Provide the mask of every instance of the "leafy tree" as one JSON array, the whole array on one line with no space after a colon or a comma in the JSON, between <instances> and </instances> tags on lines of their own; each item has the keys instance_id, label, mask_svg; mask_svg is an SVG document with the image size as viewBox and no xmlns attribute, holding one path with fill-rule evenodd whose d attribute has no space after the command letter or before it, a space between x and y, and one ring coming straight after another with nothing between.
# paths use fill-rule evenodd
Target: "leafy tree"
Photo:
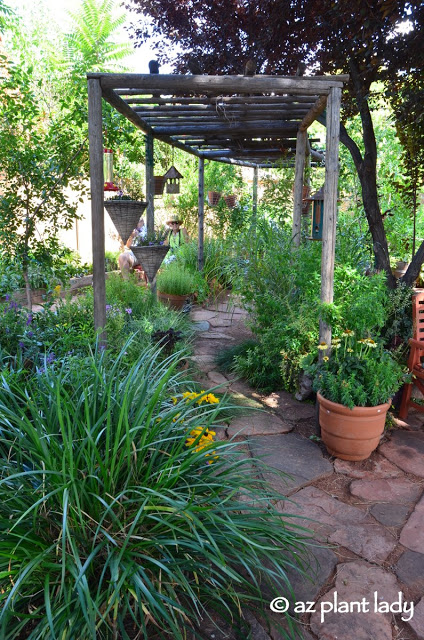
<instances>
[{"instance_id":1,"label":"leafy tree","mask_svg":"<svg viewBox=\"0 0 424 640\"><path fill-rule=\"evenodd\" d=\"M351 76L344 99L340 141L349 149L360 181L364 208L372 238L376 269L386 271L389 285L394 286L395 280L391 273L388 245L380 207L377 177L377 150L373 120L373 106L370 97L375 81L390 83L395 76L399 87L404 85L405 71L410 72L409 78L419 77L423 69L422 33L424 22L424 7L418 0L389 0L385 2L357 0L335 2L331 0L311 0L307 3L298 0L288 3L281 0L217 0L211 4L199 0L133 0L128 7L142 15L141 25L134 27L137 43L145 40L150 36L145 24L152 20L153 38L165 36L170 46L161 42L163 58L171 48L177 70L186 71L192 58L205 73L240 73L247 59L254 57L258 73L294 73L299 63L305 63L318 72L347 72ZM424 242L419 248L404 279L411 284L417 276L424 257ZM360 142L356 142L349 134L348 119L359 114L362 129ZM409 31L396 29L407 20L411 26ZM182 50L175 49L177 41ZM410 136L414 137L414 131L409 129Z\"/></svg>"}]
</instances>

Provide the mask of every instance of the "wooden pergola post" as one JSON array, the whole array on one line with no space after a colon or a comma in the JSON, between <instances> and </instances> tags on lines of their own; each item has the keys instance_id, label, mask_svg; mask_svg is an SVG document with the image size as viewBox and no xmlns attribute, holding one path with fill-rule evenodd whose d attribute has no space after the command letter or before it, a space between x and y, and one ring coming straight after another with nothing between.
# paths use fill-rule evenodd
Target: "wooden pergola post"
<instances>
[{"instance_id":1,"label":"wooden pergola post","mask_svg":"<svg viewBox=\"0 0 424 640\"><path fill-rule=\"evenodd\" d=\"M328 96L326 118L326 148L323 223L322 254L321 265L321 303L333 303L334 285L335 242L336 232L338 187L339 164L340 111L341 101L341 89L332 87ZM320 319L320 341L331 345L331 326ZM320 356L324 352L320 351Z\"/></svg>"},{"instance_id":2,"label":"wooden pergola post","mask_svg":"<svg viewBox=\"0 0 424 640\"><path fill-rule=\"evenodd\" d=\"M258 166L255 166L253 170L253 179L252 202L252 225L256 228L257 216L258 191Z\"/></svg>"},{"instance_id":3,"label":"wooden pergola post","mask_svg":"<svg viewBox=\"0 0 424 640\"><path fill-rule=\"evenodd\" d=\"M148 234L153 234L154 230L154 142L152 133L148 133L145 137L145 169L146 191L147 208L146 209L146 225Z\"/></svg>"},{"instance_id":4,"label":"wooden pergola post","mask_svg":"<svg viewBox=\"0 0 424 640\"><path fill-rule=\"evenodd\" d=\"M199 156L198 171L198 270L202 272L204 264L204 158Z\"/></svg>"},{"instance_id":5,"label":"wooden pergola post","mask_svg":"<svg viewBox=\"0 0 424 640\"><path fill-rule=\"evenodd\" d=\"M297 133L295 165L294 196L293 224L292 227L292 242L295 247L299 247L301 239L302 202L304 173L306 153L307 133L307 129L299 129Z\"/></svg>"},{"instance_id":6,"label":"wooden pergola post","mask_svg":"<svg viewBox=\"0 0 424 640\"><path fill-rule=\"evenodd\" d=\"M89 144L90 180L91 196L92 232L93 272L94 318L94 325L96 331L104 328L106 323L105 263L104 203L103 149L102 130L102 92L99 79L91 77L88 81L88 122ZM105 331L99 336L102 342L106 340Z\"/></svg>"}]
</instances>

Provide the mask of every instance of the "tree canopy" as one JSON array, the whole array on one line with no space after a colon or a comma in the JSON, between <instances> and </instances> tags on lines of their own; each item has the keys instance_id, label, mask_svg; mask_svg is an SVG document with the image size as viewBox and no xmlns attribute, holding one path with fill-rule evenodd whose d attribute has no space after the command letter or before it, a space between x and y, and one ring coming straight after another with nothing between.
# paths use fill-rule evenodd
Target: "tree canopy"
<instances>
[{"instance_id":1,"label":"tree canopy","mask_svg":"<svg viewBox=\"0 0 424 640\"><path fill-rule=\"evenodd\" d=\"M247 60L255 60L257 73L293 74L307 68L309 73L349 73L351 79L344 94L341 133L341 140L350 151L361 183L363 204L373 242L376 269L386 270L389 284L393 286L386 235L380 208L377 174L377 151L373 122L373 95L378 81L383 88L397 87L392 97L394 104L400 100L410 117L410 126L405 128L402 142L407 145L419 135L418 122L422 122L422 103L414 97L415 115L406 106L416 92L417 83L422 82L424 63L423 32L424 26L424 8L418 0L399 0L373 1L293 0L288 3L284 0L217 0L211 4L197 0L133 0L126 7L140 15L140 22L134 24L134 37L139 44L152 37L161 59L172 59L177 71L183 72L194 68L203 73L242 73ZM349 117L359 113L362 126L362 142L358 145L349 134ZM424 245L422 243L404 280L414 282L424 258ZM403 90L407 83L410 87L409 98ZM396 115L402 111L401 105L397 105Z\"/></svg>"}]
</instances>

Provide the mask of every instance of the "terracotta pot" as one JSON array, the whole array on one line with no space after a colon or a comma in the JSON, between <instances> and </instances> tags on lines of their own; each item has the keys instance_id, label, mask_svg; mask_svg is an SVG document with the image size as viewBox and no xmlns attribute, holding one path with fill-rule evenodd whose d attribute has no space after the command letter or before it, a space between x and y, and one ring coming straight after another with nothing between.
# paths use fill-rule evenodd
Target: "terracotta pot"
<instances>
[{"instance_id":1,"label":"terracotta pot","mask_svg":"<svg viewBox=\"0 0 424 640\"><path fill-rule=\"evenodd\" d=\"M190 294L184 295L180 295L168 294L163 292L157 291L157 299L166 304L171 308L177 310L181 310L184 306L186 304L187 300L190 296Z\"/></svg>"},{"instance_id":2,"label":"terracotta pot","mask_svg":"<svg viewBox=\"0 0 424 640\"><path fill-rule=\"evenodd\" d=\"M228 208L234 208L236 204L236 196L232 194L224 196L224 200Z\"/></svg>"},{"instance_id":3,"label":"terracotta pot","mask_svg":"<svg viewBox=\"0 0 424 640\"><path fill-rule=\"evenodd\" d=\"M404 276L409 266L409 263L404 261L398 261L396 264L396 268L392 270L393 275L398 279Z\"/></svg>"},{"instance_id":4,"label":"terracotta pot","mask_svg":"<svg viewBox=\"0 0 424 640\"><path fill-rule=\"evenodd\" d=\"M329 401L318 392L317 396L319 404L319 420L321 428L321 437L329 453L338 458L353 461L366 460L378 445L384 430L386 415L391 403L390 402L373 407L355 407L351 409L343 405Z\"/></svg>"},{"instance_id":5,"label":"terracotta pot","mask_svg":"<svg viewBox=\"0 0 424 640\"><path fill-rule=\"evenodd\" d=\"M220 192L212 191L208 191L208 201L210 206L217 206L221 197L221 193Z\"/></svg>"}]
</instances>

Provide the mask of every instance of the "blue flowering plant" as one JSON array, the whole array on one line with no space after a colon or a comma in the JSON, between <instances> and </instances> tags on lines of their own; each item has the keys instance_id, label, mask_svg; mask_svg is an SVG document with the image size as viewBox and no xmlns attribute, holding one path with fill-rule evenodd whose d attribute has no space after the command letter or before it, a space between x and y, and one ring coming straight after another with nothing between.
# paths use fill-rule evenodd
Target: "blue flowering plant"
<instances>
[{"instance_id":1,"label":"blue flowering plant","mask_svg":"<svg viewBox=\"0 0 424 640\"><path fill-rule=\"evenodd\" d=\"M332 339L331 346L322 341L317 347L315 354L310 354L304 358L302 365L306 373L312 377L312 388L328 400L352 408L356 406L367 407L376 406L388 402L405 381L407 376L405 369L397 362L392 353L384 349L382 345L369 337L358 338L352 330L346 329L341 336ZM321 360L317 362L317 355L319 351L324 354Z\"/></svg>"},{"instance_id":2,"label":"blue flowering plant","mask_svg":"<svg viewBox=\"0 0 424 640\"><path fill-rule=\"evenodd\" d=\"M154 228L153 232L147 232L140 234L135 237L133 241L132 246L136 247L147 246L164 245L165 241L169 234L169 229L164 226Z\"/></svg>"}]
</instances>

